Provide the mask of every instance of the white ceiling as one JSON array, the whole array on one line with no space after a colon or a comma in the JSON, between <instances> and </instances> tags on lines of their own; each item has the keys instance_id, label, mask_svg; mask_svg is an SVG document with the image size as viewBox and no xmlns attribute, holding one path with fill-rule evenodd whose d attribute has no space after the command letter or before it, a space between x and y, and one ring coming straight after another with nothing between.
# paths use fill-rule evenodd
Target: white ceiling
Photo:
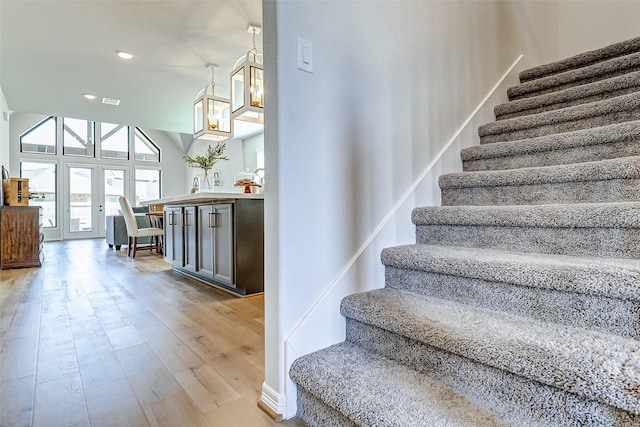
<instances>
[{"instance_id":1,"label":"white ceiling","mask_svg":"<svg viewBox=\"0 0 640 427\"><path fill-rule=\"evenodd\" d=\"M229 75L235 62L252 47L252 35L246 31L249 24L262 25L261 0L216 0L198 1L184 0L162 1L157 0L135 1L106 0L98 1L54 1L0 0L0 83L10 110L111 122L185 134L192 134L192 106L197 94L212 78L206 63L218 63L215 82L222 95L229 96ZM127 62L116 56L115 50L129 51L136 56ZM122 100L118 107L100 103L103 96ZM99 99L89 101L82 97L83 92L95 94ZM257 49L262 52L261 34L256 41Z\"/></svg>"}]
</instances>

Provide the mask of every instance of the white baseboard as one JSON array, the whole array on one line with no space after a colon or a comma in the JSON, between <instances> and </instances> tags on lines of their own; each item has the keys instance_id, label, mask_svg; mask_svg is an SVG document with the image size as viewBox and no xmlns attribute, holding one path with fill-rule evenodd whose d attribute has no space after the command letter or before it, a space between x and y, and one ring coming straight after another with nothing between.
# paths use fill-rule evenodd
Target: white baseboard
<instances>
[{"instance_id":1,"label":"white baseboard","mask_svg":"<svg viewBox=\"0 0 640 427\"><path fill-rule=\"evenodd\" d=\"M260 397L260 401L268 408L278 415L285 415L286 404L285 403L286 399L284 394L277 393L275 390L265 383L263 381L262 388L262 392Z\"/></svg>"}]
</instances>

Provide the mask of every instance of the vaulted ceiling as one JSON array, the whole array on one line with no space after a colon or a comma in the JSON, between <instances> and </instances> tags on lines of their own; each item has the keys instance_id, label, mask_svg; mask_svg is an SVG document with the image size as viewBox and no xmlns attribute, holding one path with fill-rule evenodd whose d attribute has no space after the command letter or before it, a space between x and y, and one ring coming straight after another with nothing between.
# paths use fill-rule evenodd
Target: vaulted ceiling
<instances>
[{"instance_id":1,"label":"vaulted ceiling","mask_svg":"<svg viewBox=\"0 0 640 427\"><path fill-rule=\"evenodd\" d=\"M206 67L207 62L219 64L215 77L216 86L226 96L229 90L229 75L235 62L252 47L252 35L246 31L250 24L262 25L261 0L209 0L205 1L173 0L124 1L116 0L94 1L51 1L0 0L0 83L10 110L14 111L56 115L132 125L188 135L192 133L192 106L197 94L211 80L211 73ZM134 53L132 60L121 60L116 54L117 49ZM120 106L114 106L101 103L102 97L121 99ZM92 101L85 99L83 93L95 94L98 98ZM261 34L256 40L258 50L262 52Z\"/></svg>"}]
</instances>

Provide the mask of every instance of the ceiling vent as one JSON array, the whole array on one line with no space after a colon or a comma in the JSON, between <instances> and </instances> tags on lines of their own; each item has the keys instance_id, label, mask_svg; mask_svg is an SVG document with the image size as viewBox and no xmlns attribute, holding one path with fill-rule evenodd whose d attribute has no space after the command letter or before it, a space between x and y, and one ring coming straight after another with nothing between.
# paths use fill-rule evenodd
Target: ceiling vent
<instances>
[{"instance_id":1,"label":"ceiling vent","mask_svg":"<svg viewBox=\"0 0 640 427\"><path fill-rule=\"evenodd\" d=\"M102 102L104 104L112 105L117 106L120 104L120 100L119 99L103 97Z\"/></svg>"}]
</instances>

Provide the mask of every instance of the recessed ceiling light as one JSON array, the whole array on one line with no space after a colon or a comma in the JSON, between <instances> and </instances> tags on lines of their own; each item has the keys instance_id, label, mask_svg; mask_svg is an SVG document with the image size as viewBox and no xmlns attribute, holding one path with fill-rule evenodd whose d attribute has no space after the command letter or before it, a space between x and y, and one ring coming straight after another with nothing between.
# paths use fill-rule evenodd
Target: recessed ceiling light
<instances>
[{"instance_id":1,"label":"recessed ceiling light","mask_svg":"<svg viewBox=\"0 0 640 427\"><path fill-rule=\"evenodd\" d=\"M128 52L124 51L116 51L116 53L120 58L125 59L129 59L133 58L134 55Z\"/></svg>"},{"instance_id":2,"label":"recessed ceiling light","mask_svg":"<svg viewBox=\"0 0 640 427\"><path fill-rule=\"evenodd\" d=\"M87 93L83 93L82 96L87 99L89 100L93 100L96 99L96 96L92 94Z\"/></svg>"},{"instance_id":3,"label":"recessed ceiling light","mask_svg":"<svg viewBox=\"0 0 640 427\"><path fill-rule=\"evenodd\" d=\"M119 105L120 101L119 99L103 97L102 99L102 103L105 104L117 106Z\"/></svg>"}]
</instances>

